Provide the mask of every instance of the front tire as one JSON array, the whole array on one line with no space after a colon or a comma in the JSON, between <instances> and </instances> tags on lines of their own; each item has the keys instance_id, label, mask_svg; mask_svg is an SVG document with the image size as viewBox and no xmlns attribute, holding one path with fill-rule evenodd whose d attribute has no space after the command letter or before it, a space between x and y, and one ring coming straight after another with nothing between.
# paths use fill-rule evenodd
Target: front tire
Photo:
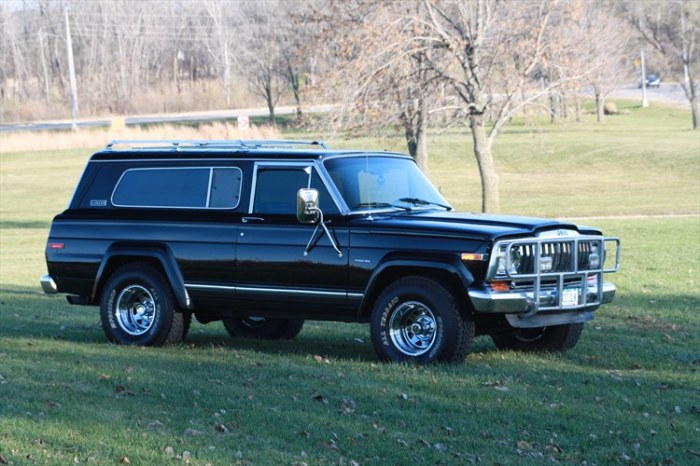
<instances>
[{"instance_id":1,"label":"front tire","mask_svg":"<svg viewBox=\"0 0 700 466\"><path fill-rule=\"evenodd\" d=\"M379 357L383 360L399 362L404 361L426 364L438 361L463 361L471 349L475 332L473 320L462 313L453 295L439 283L429 278L416 276L402 278L392 283L379 297L374 306L371 318L371 333L373 345Z\"/></svg>"},{"instance_id":2,"label":"front tire","mask_svg":"<svg viewBox=\"0 0 700 466\"><path fill-rule=\"evenodd\" d=\"M187 331L186 318L177 309L175 298L169 285L159 270L147 263L132 263L123 266L115 271L105 285L102 295L100 310L103 329L109 341L118 344L130 344L144 346L156 346L181 343Z\"/></svg>"},{"instance_id":3,"label":"front tire","mask_svg":"<svg viewBox=\"0 0 700 466\"><path fill-rule=\"evenodd\" d=\"M532 328L511 328L504 332L491 335L492 340L497 347L502 350L511 350L529 352L556 352L565 351L571 349L578 343L584 327L584 323L575 323L555 326Z\"/></svg>"}]
</instances>

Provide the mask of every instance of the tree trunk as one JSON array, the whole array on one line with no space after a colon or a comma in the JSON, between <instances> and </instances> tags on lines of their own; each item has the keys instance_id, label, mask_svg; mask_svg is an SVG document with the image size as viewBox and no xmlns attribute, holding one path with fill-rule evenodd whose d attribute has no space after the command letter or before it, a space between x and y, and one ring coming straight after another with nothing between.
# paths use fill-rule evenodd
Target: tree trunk
<instances>
[{"instance_id":1,"label":"tree trunk","mask_svg":"<svg viewBox=\"0 0 700 466\"><path fill-rule=\"evenodd\" d=\"M428 166L428 139L423 121L421 117L421 122L416 129L416 152L414 157L418 166L425 175L428 176L430 172ZM424 109L421 113L425 113Z\"/></svg>"},{"instance_id":2,"label":"tree trunk","mask_svg":"<svg viewBox=\"0 0 700 466\"><path fill-rule=\"evenodd\" d=\"M297 122L301 122L303 116L301 106L300 84L299 77L292 66L288 62L287 67L287 76L292 89L294 99L296 107L296 116Z\"/></svg>"},{"instance_id":3,"label":"tree trunk","mask_svg":"<svg viewBox=\"0 0 700 466\"><path fill-rule=\"evenodd\" d=\"M692 126L694 130L698 130L699 120L698 122L699 115L698 115L700 104L700 100L697 91L693 90L691 93L691 99L690 99L692 119Z\"/></svg>"},{"instance_id":4,"label":"tree trunk","mask_svg":"<svg viewBox=\"0 0 700 466\"><path fill-rule=\"evenodd\" d=\"M275 107L271 87L267 86L265 88L266 100L268 108L269 116L269 121L272 126L276 128Z\"/></svg>"},{"instance_id":5,"label":"tree trunk","mask_svg":"<svg viewBox=\"0 0 700 466\"><path fill-rule=\"evenodd\" d=\"M598 89L595 89L595 99L596 105L597 123L604 123L605 118L604 117L604 99L601 93Z\"/></svg>"},{"instance_id":6,"label":"tree trunk","mask_svg":"<svg viewBox=\"0 0 700 466\"><path fill-rule=\"evenodd\" d=\"M427 149L427 123L426 119L427 113L425 108L421 103L418 117L417 116L415 127L409 119L402 118L404 125L405 133L405 137L409 154L416 162L418 166L427 177L429 173L429 155Z\"/></svg>"},{"instance_id":7,"label":"tree trunk","mask_svg":"<svg viewBox=\"0 0 700 466\"><path fill-rule=\"evenodd\" d=\"M469 118L473 141L473 150L478 166L480 174L482 189L482 212L487 213L496 213L500 210L499 187L499 183L491 149L491 142L487 136L484 119L483 115L470 115Z\"/></svg>"},{"instance_id":8,"label":"tree trunk","mask_svg":"<svg viewBox=\"0 0 700 466\"><path fill-rule=\"evenodd\" d=\"M581 98L579 92L577 91L575 95L575 121L580 123L582 120Z\"/></svg>"}]
</instances>

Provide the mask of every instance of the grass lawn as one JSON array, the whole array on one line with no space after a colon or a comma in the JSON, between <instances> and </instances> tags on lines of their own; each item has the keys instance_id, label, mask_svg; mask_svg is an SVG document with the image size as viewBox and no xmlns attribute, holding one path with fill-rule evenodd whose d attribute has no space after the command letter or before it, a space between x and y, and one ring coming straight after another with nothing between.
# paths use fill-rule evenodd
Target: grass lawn
<instances>
[{"instance_id":1,"label":"grass lawn","mask_svg":"<svg viewBox=\"0 0 700 466\"><path fill-rule=\"evenodd\" d=\"M76 151L1 154L0 159L0 464L311 464L630 464L700 464L700 137L687 129L686 112L659 108L642 110L631 106L629 115L610 117L602 127L591 123L533 127L515 121L496 142L495 152L501 180L502 211L509 213L561 217L636 216L584 220L622 238L622 270L610 278L619 288L616 301L600 310L575 349L563 354L525 354L498 351L487 337L478 339L474 353L462 364L425 367L378 363L371 346L368 326L309 322L294 341L231 340L220 323L194 325L184 345L165 348L118 347L105 342L96 308L69 306L63 298L42 295L37 278L45 272L43 249L52 216L65 207L90 152ZM431 139L431 177L452 204L463 210L480 210L478 177L464 132L451 130ZM400 139L370 140L330 140L331 146L403 149Z\"/></svg>"}]
</instances>

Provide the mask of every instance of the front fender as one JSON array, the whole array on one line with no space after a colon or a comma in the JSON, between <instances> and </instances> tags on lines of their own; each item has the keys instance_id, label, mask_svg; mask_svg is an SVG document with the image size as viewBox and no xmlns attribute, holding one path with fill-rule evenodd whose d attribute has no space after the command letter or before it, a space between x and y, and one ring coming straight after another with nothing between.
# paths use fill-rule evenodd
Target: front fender
<instances>
[{"instance_id":1,"label":"front fender","mask_svg":"<svg viewBox=\"0 0 700 466\"><path fill-rule=\"evenodd\" d=\"M418 257L413 253L410 257L395 254L384 259L374 270L365 289L359 311L360 315L364 313L387 283L387 277L391 277L389 282L401 276L414 275L433 275L437 272L442 276L450 276L452 283L457 283L467 297L468 288L474 281L473 275L459 257L448 255L434 255Z\"/></svg>"}]
</instances>

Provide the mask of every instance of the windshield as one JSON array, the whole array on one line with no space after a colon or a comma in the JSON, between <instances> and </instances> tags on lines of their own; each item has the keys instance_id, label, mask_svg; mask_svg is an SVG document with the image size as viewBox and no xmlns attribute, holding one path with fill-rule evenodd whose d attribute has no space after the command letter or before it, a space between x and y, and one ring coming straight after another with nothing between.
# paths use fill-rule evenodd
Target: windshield
<instances>
[{"instance_id":1,"label":"windshield","mask_svg":"<svg viewBox=\"0 0 700 466\"><path fill-rule=\"evenodd\" d=\"M412 160L404 158L385 156L369 156L365 157L341 157L328 160L324 164L334 183L351 211L361 211L392 208L405 210L424 209L452 209L446 201L423 174Z\"/></svg>"}]
</instances>

